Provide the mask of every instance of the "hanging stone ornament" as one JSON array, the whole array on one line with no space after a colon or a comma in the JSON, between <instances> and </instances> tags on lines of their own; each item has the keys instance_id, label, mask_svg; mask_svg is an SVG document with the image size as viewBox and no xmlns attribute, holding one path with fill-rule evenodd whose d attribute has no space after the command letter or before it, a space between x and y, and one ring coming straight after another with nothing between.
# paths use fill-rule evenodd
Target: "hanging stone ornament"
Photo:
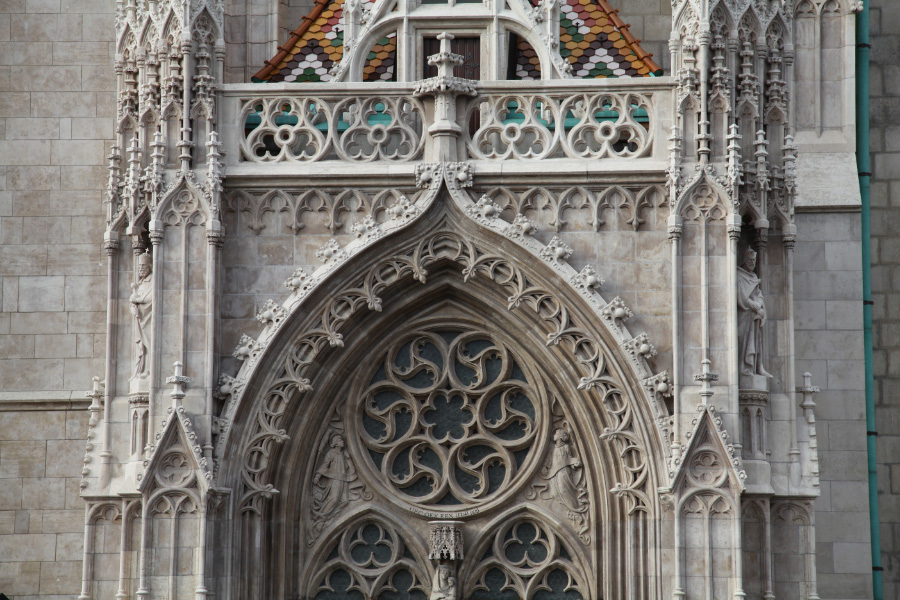
<instances>
[{"instance_id":1,"label":"hanging stone ornament","mask_svg":"<svg viewBox=\"0 0 900 600\"><path fill-rule=\"evenodd\" d=\"M463 523L460 521L431 521L429 523L431 530L431 545L429 559L434 560L463 560L463 542L462 527Z\"/></svg>"}]
</instances>

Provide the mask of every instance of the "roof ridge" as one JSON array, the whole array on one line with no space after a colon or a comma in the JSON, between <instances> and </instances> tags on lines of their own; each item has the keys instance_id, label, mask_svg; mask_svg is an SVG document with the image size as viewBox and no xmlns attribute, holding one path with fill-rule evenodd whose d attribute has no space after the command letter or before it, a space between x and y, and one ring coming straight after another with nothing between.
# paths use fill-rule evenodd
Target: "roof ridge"
<instances>
[{"instance_id":1,"label":"roof ridge","mask_svg":"<svg viewBox=\"0 0 900 600\"><path fill-rule=\"evenodd\" d=\"M576 78L590 78L662 75L662 69L652 58L653 54L645 50L638 39L630 32L630 27L609 4L609 0L561 0L565 9L562 14L560 49L563 59L574 67L573 73ZM344 0L315 0L315 5L276 53L253 77L253 81L328 81L330 68L342 59L344 44L342 27ZM372 50L380 58L377 79L389 78L394 66L394 48L377 44ZM523 59L532 64L530 70L540 72L537 56Z\"/></svg>"}]
</instances>

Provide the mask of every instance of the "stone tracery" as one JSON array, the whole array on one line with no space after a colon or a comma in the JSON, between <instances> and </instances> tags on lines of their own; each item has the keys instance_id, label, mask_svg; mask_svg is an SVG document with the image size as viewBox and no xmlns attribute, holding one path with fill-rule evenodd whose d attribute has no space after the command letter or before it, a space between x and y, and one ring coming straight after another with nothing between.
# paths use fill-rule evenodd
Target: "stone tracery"
<instances>
[{"instance_id":1,"label":"stone tracery","mask_svg":"<svg viewBox=\"0 0 900 600\"><path fill-rule=\"evenodd\" d=\"M370 597L396 593L472 597L514 589L518 596L662 598L664 590L699 598L697 589L662 575L661 528L673 517L676 528L698 517L706 527L730 527L730 547L704 547L722 553L740 550L741 453L724 441L724 424L711 415L725 386L717 386L706 339L701 416L687 427L683 362L676 354L670 370L665 345L625 330L625 320L642 318L619 297L607 304L597 290L614 278L604 264L571 267L583 250L567 232L650 231L669 216L673 288L679 293L684 244L715 245L714 230L737 242L744 216L762 231L776 221L792 244L795 157L788 112L792 59L791 16L772 3L674 1L676 80L643 90L629 84L594 94L584 88L553 87L545 94L485 90L473 81L454 80L455 91L481 95L480 101L459 100L465 116L479 121L450 144L425 126L445 98L414 97L411 88L357 98L341 89L332 95L217 92L223 53L221 5L191 1L188 12L166 2L120 10L118 141L110 160L109 248L116 251L120 230L133 238L135 249L149 230L155 262L151 295L157 321L147 324L166 345L172 320L206 315L206 353L193 368L206 371L189 410L173 406L156 443L150 445L140 489L147 533L197 517L200 563L206 564L205 543L248 544L248 551L228 550L247 581L220 583L224 596L264 596L266 565L252 562L282 542L306 557L286 570L273 591L302 588L314 598L355 591ZM258 236L282 228L296 236L320 225L335 236L313 253L325 264L312 274L294 264L285 303L269 299L253 314L263 329L258 337L240 336L240 373L216 373L218 248L222 245L220 211ZM436 305L433 289L451 290L452 299L491 309L496 320L518 331L518 346L495 330L467 323L435 323L393 337L374 349L387 353L355 395L327 395L344 353L357 357L376 312L396 320L398 293ZM363 184L348 175L332 186L305 174L298 190L276 183L235 184L223 206L217 111L234 118L224 140L239 182L253 180L252 168L335 161L397 166L399 185ZM486 165L489 174L470 197L476 164L454 162L466 152L486 162L513 157L634 161L648 173L612 185L609 174L549 184ZM453 573L443 562L433 570L422 552L423 520L459 516L472 550ZM723 577L741 591L741 572L706 559L707 589L719 594ZM162 341L146 366L156 380L147 395L151 422L158 410ZM402 506L414 524L402 527L373 508ZM533 238L539 227L528 217L548 211L550 226L562 235ZM657 122L673 120L668 172ZM186 334L175 344L183 358L202 354ZM676 532L679 548L700 551L697 535ZM308 537L295 545L297 532L278 531L267 539L278 517ZM87 493L102 496L109 478L84 482ZM364 15L367 28L385 15L389 2ZM423 96L442 94L439 80L418 86ZM792 509L780 508L775 521L797 525ZM554 3L544 2L533 14L554 19ZM202 311L190 291L202 286L208 292ZM677 115L666 115L664 100L677 98ZM141 572L140 588L165 572ZM328 421L306 444L299 434ZM522 502L525 513L508 512L500 505ZM182 280L181 296L170 293L173 276ZM587 210L589 218L567 223L573 212ZM198 246L192 236L203 226L208 237ZM198 247L206 252L206 273L199 269ZM322 418L321 401L340 406ZM199 596L210 581L195 573ZM310 502L286 508L301 492ZM349 233L357 238L345 246L336 234ZM306 469L294 478L284 475L290 466ZM628 305L640 306L641 294L627 295ZM214 393L226 408L214 416ZM649 360L667 368L653 375Z\"/></svg>"},{"instance_id":2,"label":"stone tracery","mask_svg":"<svg viewBox=\"0 0 900 600\"><path fill-rule=\"evenodd\" d=\"M381 476L404 501L451 511L456 505L472 506L496 495L509 485L527 461L545 418L544 396L530 384L510 350L481 332L445 329L410 333L394 341L368 387L358 400L360 417L354 428L372 457L372 466L380 465Z\"/></svg>"}]
</instances>

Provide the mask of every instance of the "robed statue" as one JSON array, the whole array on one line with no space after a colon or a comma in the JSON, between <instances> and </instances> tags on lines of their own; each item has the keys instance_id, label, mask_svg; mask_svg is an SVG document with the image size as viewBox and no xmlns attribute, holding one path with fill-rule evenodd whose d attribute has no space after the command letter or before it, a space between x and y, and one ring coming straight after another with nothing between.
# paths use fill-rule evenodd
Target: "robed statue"
<instances>
[{"instance_id":1,"label":"robed statue","mask_svg":"<svg viewBox=\"0 0 900 600\"><path fill-rule=\"evenodd\" d=\"M447 564L442 564L437 567L432 586L432 590L430 595L429 600L457 600L457 582L456 578L452 576L451 568Z\"/></svg>"},{"instance_id":2,"label":"robed statue","mask_svg":"<svg viewBox=\"0 0 900 600\"><path fill-rule=\"evenodd\" d=\"M737 271L738 334L739 338L739 367L741 375L754 375L766 377L772 377L764 368L763 364L764 350L764 326L766 319L766 313L764 300L760 285L760 280L755 271L757 259L757 252L748 248L743 255L743 259Z\"/></svg>"},{"instance_id":3,"label":"robed statue","mask_svg":"<svg viewBox=\"0 0 900 600\"><path fill-rule=\"evenodd\" d=\"M312 503L313 537L315 538L350 501L359 498L362 485L359 481L355 467L345 447L344 436L335 432L328 440L329 447L317 469L313 478Z\"/></svg>"},{"instance_id":4,"label":"robed statue","mask_svg":"<svg viewBox=\"0 0 900 600\"><path fill-rule=\"evenodd\" d=\"M135 321L135 331L136 357L134 367L134 377L141 377L146 376L148 371L148 363L147 358L151 336L150 327L152 308L152 256L148 253L143 253L138 256L138 281L131 284L132 292L130 298L130 309Z\"/></svg>"}]
</instances>

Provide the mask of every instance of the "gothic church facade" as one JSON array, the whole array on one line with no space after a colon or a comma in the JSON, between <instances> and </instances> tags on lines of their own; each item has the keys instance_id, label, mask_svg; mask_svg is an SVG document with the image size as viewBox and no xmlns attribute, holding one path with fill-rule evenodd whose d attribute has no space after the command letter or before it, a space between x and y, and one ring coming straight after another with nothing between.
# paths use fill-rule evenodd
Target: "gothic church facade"
<instances>
[{"instance_id":1,"label":"gothic church facade","mask_svg":"<svg viewBox=\"0 0 900 600\"><path fill-rule=\"evenodd\" d=\"M594 0L522 1L317 0L312 6L203 0L123 0L114 7L113 65L104 65L114 104L94 106L97 125L107 118L104 180L84 251L92 271L75 282L72 265L60 260L2 286L9 336L52 336L8 364L49 369L42 375L4 374L3 430L43 428L61 442L42 446L21 432L0 444L0 475L13 483L0 493L0 552L0 591L14 597L257 599L333 598L677 600L871 598L865 440L859 208L853 95L856 4L843 0L678 0L645 10ZM15 191L8 218L22 218L19 246L27 251L24 221L42 196ZM65 332L36 334L60 312ZM66 144L50 144L51 156L31 169L64 157ZM52 361L61 361L62 379L49 394ZM94 380L83 400L65 393ZM77 312L95 320L80 333Z\"/></svg>"}]
</instances>

